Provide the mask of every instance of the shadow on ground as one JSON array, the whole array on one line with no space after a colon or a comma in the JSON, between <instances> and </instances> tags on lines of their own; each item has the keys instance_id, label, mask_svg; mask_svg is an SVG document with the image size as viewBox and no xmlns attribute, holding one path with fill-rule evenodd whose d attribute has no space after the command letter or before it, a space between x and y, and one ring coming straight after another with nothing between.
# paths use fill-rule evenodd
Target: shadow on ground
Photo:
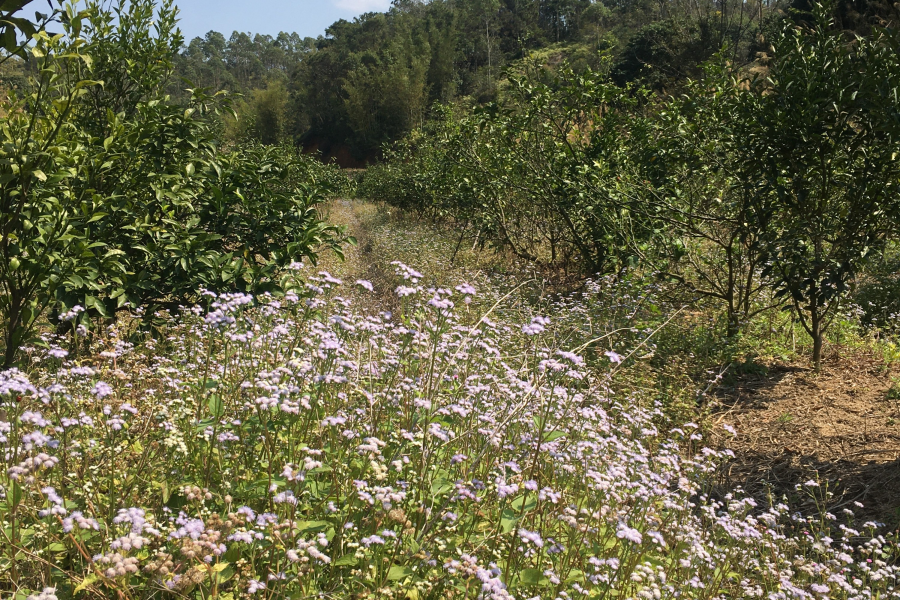
<instances>
[{"instance_id":1,"label":"shadow on ground","mask_svg":"<svg viewBox=\"0 0 900 600\"><path fill-rule=\"evenodd\" d=\"M821 373L791 365L771 365L759 372L739 374L718 389L714 404L713 438L717 446L731 448L736 457L722 467L719 480L725 490L739 485L756 496L765 497L770 491L777 500L785 495L802 505L807 494L796 492L796 485L812 480L835 494L827 504L833 512L848 508L864 519L874 519L895 527L900 525L900 401L888 398L888 392L897 373L886 369L879 357L857 353L848 353L826 362ZM725 423L736 430L734 438L723 427ZM815 504L808 498L807 506L814 510Z\"/></svg>"}]
</instances>

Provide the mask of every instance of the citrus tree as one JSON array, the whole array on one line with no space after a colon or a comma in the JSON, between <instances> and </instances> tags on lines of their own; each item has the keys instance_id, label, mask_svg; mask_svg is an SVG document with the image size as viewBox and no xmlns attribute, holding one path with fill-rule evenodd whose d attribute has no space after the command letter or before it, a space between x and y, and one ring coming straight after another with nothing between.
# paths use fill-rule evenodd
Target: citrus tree
<instances>
[{"instance_id":1,"label":"citrus tree","mask_svg":"<svg viewBox=\"0 0 900 600\"><path fill-rule=\"evenodd\" d=\"M873 251L883 246L895 228L900 184L898 101L900 94L900 58L896 34L878 30L868 38L848 37L833 28L826 7L818 5L811 26L788 26L775 44L775 57L766 77L756 78L735 109L734 118L741 122L743 178L750 194L753 225L759 233L759 245L765 260L765 270L781 296L789 298L800 321L813 340L813 360L817 368L821 363L824 336L856 274Z\"/></svg>"},{"instance_id":2,"label":"citrus tree","mask_svg":"<svg viewBox=\"0 0 900 600\"><path fill-rule=\"evenodd\" d=\"M62 34L37 33L30 49L37 73L26 94L8 98L0 111L10 116L0 127L5 142L0 150L0 316L4 334L4 366L13 365L19 347L31 337L40 316L83 307L79 320L110 316L124 307L145 309L145 313L196 301L203 290L280 291L280 269L304 258L313 262L320 247L337 248L344 237L341 230L323 224L317 209L333 188L334 176L324 176L325 169L288 148L221 148L217 115L229 107L222 95L209 96L201 90L190 90L189 100L180 104L165 95L173 58L181 44L174 5L147 0L120 1L111 8L100 2L65 5Z\"/></svg>"},{"instance_id":3,"label":"citrus tree","mask_svg":"<svg viewBox=\"0 0 900 600\"><path fill-rule=\"evenodd\" d=\"M99 248L84 234L84 227L94 217L78 192L75 182L85 174L86 149L80 141L74 119L77 103L90 87L101 84L91 78L91 63L86 40L77 35L86 12L77 12L72 4L68 9L66 25L71 35L52 36L45 32L36 33L30 52L40 67L30 89L23 96L6 98L1 111L7 115L0 127L3 143L0 147L0 316L3 322L4 366L12 364L16 351L31 332L37 319L47 308L65 280L87 275L99 266L94 259ZM100 253L100 265L110 258Z\"/></svg>"},{"instance_id":4,"label":"citrus tree","mask_svg":"<svg viewBox=\"0 0 900 600\"><path fill-rule=\"evenodd\" d=\"M705 78L688 82L683 95L661 104L653 119L654 142L649 161L643 161L640 178L646 183L633 191L644 199L638 204L655 225L653 242L639 249L642 260L663 278L678 283L674 290L680 301L711 300L724 308L726 337L733 338L752 317L772 306L759 300L767 285L761 276L763 257L759 247L759 232L750 224L751 192L743 185L742 166L743 139L739 121L734 118L736 108L742 101L741 76L722 56L706 65Z\"/></svg>"}]
</instances>

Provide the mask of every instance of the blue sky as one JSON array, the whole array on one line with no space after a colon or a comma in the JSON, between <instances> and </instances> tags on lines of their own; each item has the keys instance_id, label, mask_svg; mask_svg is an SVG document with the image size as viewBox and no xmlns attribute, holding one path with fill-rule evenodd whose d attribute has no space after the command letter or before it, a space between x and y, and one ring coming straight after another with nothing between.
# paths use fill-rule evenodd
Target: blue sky
<instances>
[{"instance_id":1,"label":"blue sky","mask_svg":"<svg viewBox=\"0 0 900 600\"><path fill-rule=\"evenodd\" d=\"M211 30L222 32L227 38L234 30L274 35L280 31L296 32L302 36L315 37L324 33L325 28L337 20L343 18L349 20L365 12L386 10L390 5L389 0L175 0L180 10L180 26L187 41Z\"/></svg>"}]
</instances>

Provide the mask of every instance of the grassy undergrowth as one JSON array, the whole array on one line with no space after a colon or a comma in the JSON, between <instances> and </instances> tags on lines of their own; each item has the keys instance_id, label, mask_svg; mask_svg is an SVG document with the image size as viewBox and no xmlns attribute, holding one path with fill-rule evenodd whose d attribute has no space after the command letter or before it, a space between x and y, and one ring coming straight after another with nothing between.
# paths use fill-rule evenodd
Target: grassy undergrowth
<instances>
[{"instance_id":1,"label":"grassy undergrowth","mask_svg":"<svg viewBox=\"0 0 900 600\"><path fill-rule=\"evenodd\" d=\"M20 598L534 598L896 598L895 541L881 536L875 523L855 525L851 514L827 515L827 492L811 482L799 491L822 509L800 515L774 497L767 503L740 494L715 495L712 474L729 453L706 448L693 371L719 356L708 335L716 320L664 303L658 289L634 279L593 281L568 294L554 293L529 273L487 267L485 254L453 247L453 237L406 218L389 218L369 205L344 204L345 217L358 220L360 247L340 272L301 272L306 292L283 297L206 294L206 303L171 316L161 337L135 337L125 321L78 342L47 335L45 348L32 348L29 369L0 373L0 437L7 463L2 472L0 586Z\"/></svg>"}]
</instances>

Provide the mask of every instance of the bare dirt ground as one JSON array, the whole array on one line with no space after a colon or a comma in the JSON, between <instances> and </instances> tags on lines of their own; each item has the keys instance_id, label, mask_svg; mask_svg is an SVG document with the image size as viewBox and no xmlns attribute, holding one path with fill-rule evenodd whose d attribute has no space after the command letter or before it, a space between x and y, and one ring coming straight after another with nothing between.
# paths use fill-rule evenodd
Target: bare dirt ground
<instances>
[{"instance_id":1,"label":"bare dirt ground","mask_svg":"<svg viewBox=\"0 0 900 600\"><path fill-rule=\"evenodd\" d=\"M797 499L796 485L815 480L835 495L828 504L833 513L849 507L860 517L878 520L895 527L900 525L900 400L889 398L889 391L900 371L886 367L880 357L853 352L829 359L818 374L808 368L781 364L768 365L765 373L739 375L718 390L714 424L731 424L738 434L733 438L720 426L714 428L717 444L734 450L736 457L722 470L721 483L728 487L739 485L756 494L763 495L771 491L776 499L784 495ZM855 507L854 502L862 503L864 508Z\"/></svg>"}]
</instances>

